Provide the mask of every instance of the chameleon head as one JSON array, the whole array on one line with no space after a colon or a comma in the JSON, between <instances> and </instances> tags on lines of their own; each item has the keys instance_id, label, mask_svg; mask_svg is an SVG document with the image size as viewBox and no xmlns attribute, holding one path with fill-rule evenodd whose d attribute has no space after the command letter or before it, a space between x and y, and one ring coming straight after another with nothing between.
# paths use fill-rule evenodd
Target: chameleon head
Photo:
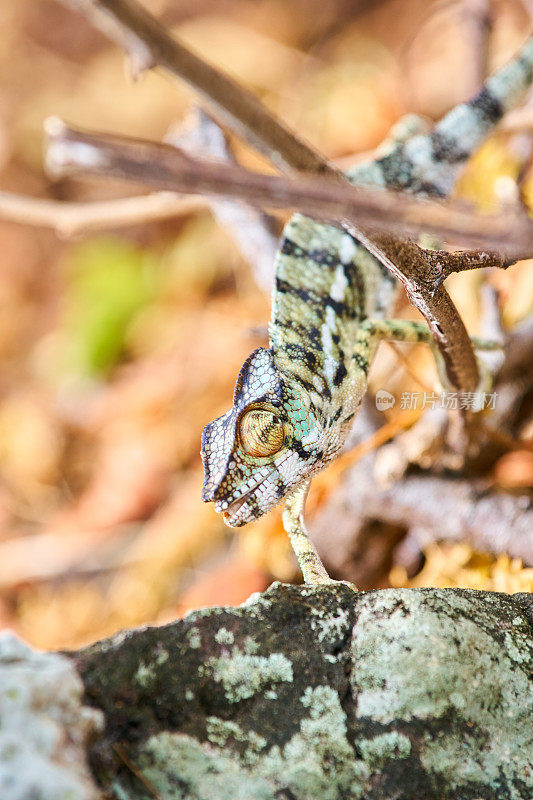
<instances>
[{"instance_id":1,"label":"chameleon head","mask_svg":"<svg viewBox=\"0 0 533 800\"><path fill-rule=\"evenodd\" d=\"M326 434L303 392L284 379L276 367L272 350L260 348L251 354L242 367L235 388L232 409L206 426L203 432L201 452L205 476L202 496L204 501L214 501L216 511L222 513L226 524L232 527L239 527L262 515L294 490L322 465Z\"/></svg>"}]
</instances>

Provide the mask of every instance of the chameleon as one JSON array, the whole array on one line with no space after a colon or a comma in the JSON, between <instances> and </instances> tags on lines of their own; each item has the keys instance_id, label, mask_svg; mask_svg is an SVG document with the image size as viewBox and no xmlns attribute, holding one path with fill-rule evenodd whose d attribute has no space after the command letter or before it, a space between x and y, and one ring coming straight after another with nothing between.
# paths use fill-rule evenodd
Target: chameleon
<instances>
[{"instance_id":1,"label":"chameleon","mask_svg":"<svg viewBox=\"0 0 533 800\"><path fill-rule=\"evenodd\" d=\"M317 584L331 581L305 529L303 513L310 480L341 452L366 391L369 368L381 340L434 343L428 327L420 323L387 318L396 296L396 279L356 238L341 228L295 213L284 228L276 258L268 348L258 347L245 361L237 377L231 408L204 428L200 450L204 468L203 501L212 502L229 527L239 527L261 516L285 499L284 523L306 582ZM401 121L374 157L353 167L344 174L352 184L399 189L424 197L446 198L451 193L462 167L504 115L520 102L533 80L533 35L510 62L486 80L480 91L470 100L453 108L431 128L414 114Z\"/></svg>"}]
</instances>

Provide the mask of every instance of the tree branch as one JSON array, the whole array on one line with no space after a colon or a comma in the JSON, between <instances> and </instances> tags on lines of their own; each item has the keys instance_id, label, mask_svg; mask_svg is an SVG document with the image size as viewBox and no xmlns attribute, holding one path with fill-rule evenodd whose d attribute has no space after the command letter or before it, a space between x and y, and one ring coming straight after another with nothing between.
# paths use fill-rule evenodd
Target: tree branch
<instances>
[{"instance_id":1,"label":"tree branch","mask_svg":"<svg viewBox=\"0 0 533 800\"><path fill-rule=\"evenodd\" d=\"M374 480L374 453L350 469L328 502L312 520L313 537L322 558L332 573L365 586L369 575L365 559L369 550L369 537L374 535L371 524L378 522L405 529L417 542L420 549L435 541L460 541L469 543L474 550L496 554L507 553L513 558L521 558L526 565L533 565L533 544L530 533L533 522L533 511L527 501L525 493L515 495L488 487L486 482L429 473L408 475L399 481L384 487Z\"/></svg>"},{"instance_id":2,"label":"tree branch","mask_svg":"<svg viewBox=\"0 0 533 800\"><path fill-rule=\"evenodd\" d=\"M46 121L46 167L54 176L93 175L132 181L174 192L237 198L258 207L296 208L304 213L341 225L344 217L356 238L363 237L351 221L354 217L373 229L372 235L381 246L385 241L384 233L406 233L416 236L429 229L444 238L462 241L470 247L481 247L485 250L451 252L426 250L410 243L428 258L424 283L426 289L461 267L462 253L469 259L467 269L506 265L500 250L511 260L531 257L533 253L533 222L511 215L477 215L457 205L418 199L406 193L358 187L305 175L290 178L251 172L238 165L230 165L197 158L173 145L154 143L143 140L83 131L68 126L56 117Z\"/></svg>"},{"instance_id":3,"label":"tree branch","mask_svg":"<svg viewBox=\"0 0 533 800\"><path fill-rule=\"evenodd\" d=\"M85 202L73 202L24 196L6 191L0 191L0 218L9 221L52 228L60 235L66 237L95 230L138 224L189 213L207 207L208 202L200 197L183 197L173 192L167 191L138 196L105 201Z\"/></svg>"},{"instance_id":4,"label":"tree branch","mask_svg":"<svg viewBox=\"0 0 533 800\"><path fill-rule=\"evenodd\" d=\"M425 250L425 257L435 269L432 294L434 294L450 274L465 271L494 267L505 269L515 263L517 259L505 257L501 252L479 250L450 252L442 250ZM523 253L521 257L525 257Z\"/></svg>"}]
</instances>

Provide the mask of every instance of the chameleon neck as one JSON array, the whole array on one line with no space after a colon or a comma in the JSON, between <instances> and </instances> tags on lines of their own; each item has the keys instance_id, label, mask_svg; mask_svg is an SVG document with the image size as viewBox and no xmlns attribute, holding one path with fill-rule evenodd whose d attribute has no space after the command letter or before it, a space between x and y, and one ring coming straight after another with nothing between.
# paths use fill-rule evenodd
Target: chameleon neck
<instances>
[{"instance_id":1,"label":"chameleon neck","mask_svg":"<svg viewBox=\"0 0 533 800\"><path fill-rule=\"evenodd\" d=\"M283 376L286 384L303 391L309 404L324 424L327 420L335 423L349 421L357 409L364 393L369 362L366 355L354 353L355 332L367 315L383 317L391 305L395 292L395 281L387 270L352 237L339 229L296 214L286 226L276 265L276 282L273 297L270 340L276 366Z\"/></svg>"}]
</instances>

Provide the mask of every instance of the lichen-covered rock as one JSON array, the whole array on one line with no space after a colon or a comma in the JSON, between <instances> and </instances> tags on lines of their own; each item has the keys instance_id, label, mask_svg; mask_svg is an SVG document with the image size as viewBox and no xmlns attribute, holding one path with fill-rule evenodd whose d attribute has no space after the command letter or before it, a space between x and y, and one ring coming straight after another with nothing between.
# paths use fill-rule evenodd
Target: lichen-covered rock
<instances>
[{"instance_id":1,"label":"lichen-covered rock","mask_svg":"<svg viewBox=\"0 0 533 800\"><path fill-rule=\"evenodd\" d=\"M0 635L0 800L95 800L100 794L87 768L86 749L88 738L103 728L103 717L100 711L82 706L83 685L70 660L62 655L37 653L6 633Z\"/></svg>"},{"instance_id":2,"label":"lichen-covered rock","mask_svg":"<svg viewBox=\"0 0 533 800\"><path fill-rule=\"evenodd\" d=\"M93 771L112 798L135 800L281 800L477 800L529 800L533 795L533 710L531 613L533 597L461 590L389 590L355 594L345 585L312 588L275 585L238 608L218 608L199 611L174 624L121 634L72 656L86 687L86 701L104 711L107 728L91 750Z\"/></svg>"}]
</instances>

